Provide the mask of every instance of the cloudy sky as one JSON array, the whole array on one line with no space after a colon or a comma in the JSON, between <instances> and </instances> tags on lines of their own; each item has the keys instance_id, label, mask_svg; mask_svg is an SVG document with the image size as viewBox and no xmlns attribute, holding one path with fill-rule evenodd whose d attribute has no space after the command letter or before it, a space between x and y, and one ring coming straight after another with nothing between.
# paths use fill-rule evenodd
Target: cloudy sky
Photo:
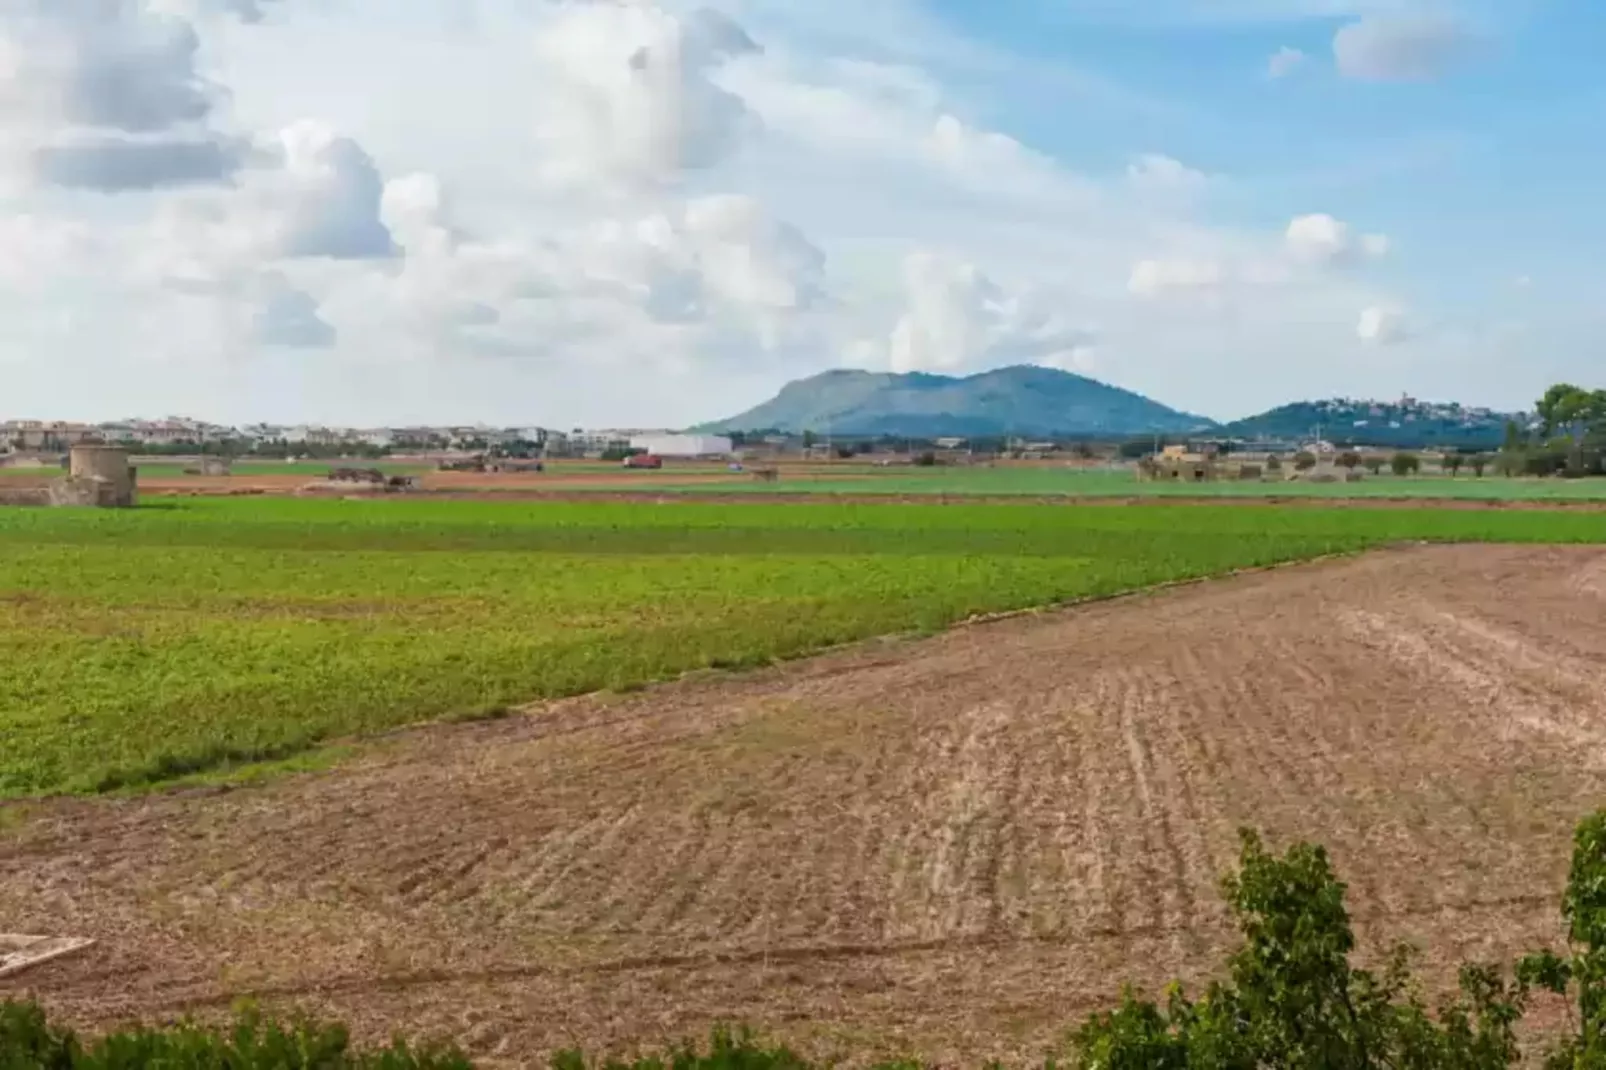
<instances>
[{"instance_id":1,"label":"cloudy sky","mask_svg":"<svg viewBox=\"0 0 1606 1070\"><path fill-rule=\"evenodd\" d=\"M837 366L964 373L1029 361L1087 373L1189 410L1230 418L1299 397L1400 395L1522 407L1557 378L1606 383L1606 212L1599 189L1606 124L1606 5L1584 0L0 0L0 417L106 418L183 413L224 420L679 425L748 408L787 380Z\"/></svg>"}]
</instances>

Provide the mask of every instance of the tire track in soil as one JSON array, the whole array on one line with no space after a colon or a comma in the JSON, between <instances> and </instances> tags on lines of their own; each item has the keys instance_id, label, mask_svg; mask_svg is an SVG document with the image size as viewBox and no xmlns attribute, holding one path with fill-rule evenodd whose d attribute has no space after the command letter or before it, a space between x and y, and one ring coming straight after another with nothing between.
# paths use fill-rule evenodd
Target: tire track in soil
<instances>
[{"instance_id":1,"label":"tire track in soil","mask_svg":"<svg viewBox=\"0 0 1606 1070\"><path fill-rule=\"evenodd\" d=\"M1161 871L1166 867L1154 857L1166 853L1163 817L1158 810L1150 782L1148 748L1139 731L1141 688L1135 673L1124 669L1113 674L1114 699L1108 717L1119 753L1123 756L1126 775L1123 779L1130 789L1122 807L1122 815L1128 822L1135 820L1136 827L1122 830L1132 843L1141 844L1143 850L1127 852L1126 858L1136 878L1123 881L1122 896L1127 908L1124 926L1129 931L1153 931L1163 927L1174 895L1174 884L1169 884Z\"/></svg>"},{"instance_id":2,"label":"tire track in soil","mask_svg":"<svg viewBox=\"0 0 1606 1070\"><path fill-rule=\"evenodd\" d=\"M1129 670L1123 714L1123 730L1142 797L1145 826L1153 832L1153 844L1164 857L1167 879L1158 887L1163 923L1182 928L1195 921L1199 909L1193 891L1193 871L1182 844L1188 834L1179 827L1185 819L1197 829L1191 793L1176 770L1173 759L1163 744L1158 744L1170 707L1161 697L1163 673L1158 666L1144 671Z\"/></svg>"},{"instance_id":3,"label":"tire track in soil","mask_svg":"<svg viewBox=\"0 0 1606 1070\"><path fill-rule=\"evenodd\" d=\"M546 963L457 971L440 969L388 975L338 974L289 985L266 986L210 996L185 996L182 990L215 985L214 977L200 975L170 984L168 1009L186 1010L243 1000L264 1000L348 991L357 992L537 977L611 975L660 970L699 970L711 967L768 963L779 965L891 959L964 951L993 951L1032 946L1071 946L1086 942L1182 937L1197 931L1193 925L1160 925L1135 928L1099 928L1061 936L996 936L973 934L895 943L815 944L673 954L659 954L607 960L579 966L556 966ZM1353 910L1352 918L1373 927L1404 920L1453 914L1469 919L1517 908L1525 910L1555 908L1556 896L1548 894L1508 896L1400 910Z\"/></svg>"}]
</instances>

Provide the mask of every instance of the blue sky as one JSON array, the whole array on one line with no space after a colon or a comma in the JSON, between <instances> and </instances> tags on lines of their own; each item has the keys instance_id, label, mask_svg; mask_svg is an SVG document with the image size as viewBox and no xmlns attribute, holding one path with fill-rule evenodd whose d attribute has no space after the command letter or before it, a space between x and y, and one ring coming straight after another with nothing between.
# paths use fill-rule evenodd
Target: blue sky
<instances>
[{"instance_id":1,"label":"blue sky","mask_svg":"<svg viewBox=\"0 0 1606 1070\"><path fill-rule=\"evenodd\" d=\"M1243 5L1173 2L1119 4L1048 0L1003 4L934 0L931 7L955 32L1012 54L1091 73L1133 95L1127 107L1113 93L1097 110L1015 94L1000 80L991 120L1081 169L1110 168L1146 142L1233 183L1221 198L1222 208L1247 224L1271 222L1315 206L1411 236L1412 258L1426 286L1449 295L1522 274L1598 295L1600 239L1606 238L1606 210L1598 205L1598 176L1606 159L1606 81L1601 78L1600 42L1606 41L1606 6L1560 1L1502 5L1499 14L1447 5L1270 2ZM1381 82L1346 78L1334 67L1334 35L1371 8L1403 19L1430 12L1474 36L1464 55L1433 77ZM1304 54L1300 68L1281 79L1268 78L1268 59L1286 47ZM1164 9L1135 16L1129 8Z\"/></svg>"},{"instance_id":2,"label":"blue sky","mask_svg":"<svg viewBox=\"0 0 1606 1070\"><path fill-rule=\"evenodd\" d=\"M1606 7L1559 0L872 0L136 0L0 3L0 109L8 131L0 143L0 408L6 416L94 418L184 412L220 419L375 423L421 421L676 426L747 408L791 379L842 366L961 375L1026 361L1092 375L1192 411L1231 418L1300 397L1412 395L1523 407L1556 378L1601 382L1606 214L1598 200L1606 84L1597 74Z\"/></svg>"}]
</instances>

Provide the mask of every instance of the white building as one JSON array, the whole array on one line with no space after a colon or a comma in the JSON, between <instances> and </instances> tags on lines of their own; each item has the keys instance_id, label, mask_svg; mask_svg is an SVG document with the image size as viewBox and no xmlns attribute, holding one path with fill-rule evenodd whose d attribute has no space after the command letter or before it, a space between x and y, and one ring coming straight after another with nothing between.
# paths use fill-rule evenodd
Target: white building
<instances>
[{"instance_id":1,"label":"white building","mask_svg":"<svg viewBox=\"0 0 1606 1070\"><path fill-rule=\"evenodd\" d=\"M631 436L630 447L663 457L720 457L730 455L733 451L732 440L727 436L661 433Z\"/></svg>"}]
</instances>

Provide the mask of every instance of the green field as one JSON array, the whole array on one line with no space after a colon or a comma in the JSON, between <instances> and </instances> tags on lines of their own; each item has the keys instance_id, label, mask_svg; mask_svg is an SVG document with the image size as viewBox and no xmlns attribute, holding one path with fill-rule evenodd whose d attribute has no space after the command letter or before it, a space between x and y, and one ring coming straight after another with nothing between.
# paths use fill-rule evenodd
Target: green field
<instances>
[{"instance_id":1,"label":"green field","mask_svg":"<svg viewBox=\"0 0 1606 1070\"><path fill-rule=\"evenodd\" d=\"M784 471L779 483L737 482L717 487L717 492L928 495L997 495L1093 497L1309 497L1567 501L1606 500L1606 479L1578 480L1459 476L1369 476L1359 483L1253 482L1229 481L1195 484L1141 482L1132 472L1042 468L874 468L856 465L841 477L826 475L788 480ZM663 489L682 492L709 492L708 484L676 484L674 469L662 472Z\"/></svg>"},{"instance_id":2,"label":"green field","mask_svg":"<svg viewBox=\"0 0 1606 1070\"><path fill-rule=\"evenodd\" d=\"M306 753L324 741L432 718L484 715L510 703L604 688L624 688L698 667L754 664L870 635L936 628L973 614L1111 593L1158 583L1408 539L1606 542L1606 514L1148 505L1120 509L1040 505L668 504L282 500L256 498L163 500L131 511L10 510L0 518L0 796L117 789Z\"/></svg>"}]
</instances>

